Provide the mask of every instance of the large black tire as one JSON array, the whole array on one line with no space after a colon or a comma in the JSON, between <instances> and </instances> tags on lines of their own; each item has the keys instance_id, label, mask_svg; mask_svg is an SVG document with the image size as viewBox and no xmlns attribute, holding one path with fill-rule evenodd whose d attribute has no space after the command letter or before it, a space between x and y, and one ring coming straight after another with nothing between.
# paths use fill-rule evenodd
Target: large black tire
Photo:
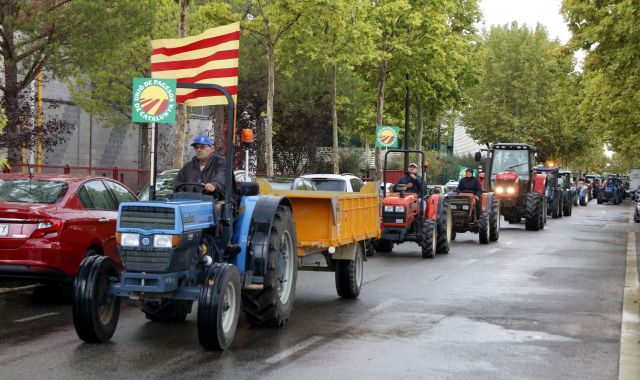
<instances>
[{"instance_id":1,"label":"large black tire","mask_svg":"<svg viewBox=\"0 0 640 380\"><path fill-rule=\"evenodd\" d=\"M375 249L376 251L381 252L391 252L393 248L394 244L394 242L390 240L384 239L379 239L374 242Z\"/></svg>"},{"instance_id":2,"label":"large black tire","mask_svg":"<svg viewBox=\"0 0 640 380\"><path fill-rule=\"evenodd\" d=\"M484 213L480 215L479 222L479 240L480 244L488 244L490 239L490 218L489 213Z\"/></svg>"},{"instance_id":3,"label":"large black tire","mask_svg":"<svg viewBox=\"0 0 640 380\"><path fill-rule=\"evenodd\" d=\"M601 196L598 196L597 200L597 204L602 204L603 202L603 200Z\"/></svg>"},{"instance_id":4,"label":"large black tire","mask_svg":"<svg viewBox=\"0 0 640 380\"><path fill-rule=\"evenodd\" d=\"M114 333L118 323L120 308L120 299L114 295L108 294L109 285L112 279L119 279L120 275L116 263L108 256L88 256L81 263L74 281L74 294L72 308L74 326L78 336L84 341L90 343L102 343L110 340Z\"/></svg>"},{"instance_id":5,"label":"large black tire","mask_svg":"<svg viewBox=\"0 0 640 380\"><path fill-rule=\"evenodd\" d=\"M589 201L589 196L587 192L585 192L584 198L580 199L579 205L580 203L580 206L587 206Z\"/></svg>"},{"instance_id":6,"label":"large black tire","mask_svg":"<svg viewBox=\"0 0 640 380\"><path fill-rule=\"evenodd\" d=\"M563 204L563 215L566 216L571 216L572 212L572 204L567 196L564 201Z\"/></svg>"},{"instance_id":7,"label":"large black tire","mask_svg":"<svg viewBox=\"0 0 640 380\"><path fill-rule=\"evenodd\" d=\"M559 218L561 215L561 211L560 207L561 205L560 198L558 192L554 192L554 195L551 206L551 217L554 218Z\"/></svg>"},{"instance_id":8,"label":"large black tire","mask_svg":"<svg viewBox=\"0 0 640 380\"><path fill-rule=\"evenodd\" d=\"M501 220L500 213L499 201L494 199L492 202L490 217L489 216L490 233L489 237L490 241L498 241L499 237Z\"/></svg>"},{"instance_id":9,"label":"large black tire","mask_svg":"<svg viewBox=\"0 0 640 380\"><path fill-rule=\"evenodd\" d=\"M260 290L243 290L242 295L242 306L247 320L251 325L259 326L280 327L284 325L293 309L297 276L297 244L295 227L289 207L279 206L275 214L269 238L269 250L267 268L267 272L264 278L264 287Z\"/></svg>"},{"instance_id":10,"label":"large black tire","mask_svg":"<svg viewBox=\"0 0 640 380\"><path fill-rule=\"evenodd\" d=\"M219 351L224 350L230 346L235 335L240 312L241 296L241 284L239 271L234 265L226 263L213 263L208 270L198 299L197 324L199 343L206 349Z\"/></svg>"},{"instance_id":11,"label":"large black tire","mask_svg":"<svg viewBox=\"0 0 640 380\"><path fill-rule=\"evenodd\" d=\"M170 300L165 299L158 301L154 301L142 300L140 304L141 308L147 319L156 322L177 323L184 322L187 316L191 311L193 302L185 300Z\"/></svg>"},{"instance_id":12,"label":"large black tire","mask_svg":"<svg viewBox=\"0 0 640 380\"><path fill-rule=\"evenodd\" d=\"M372 240L366 240L363 242L364 246L365 255L368 257L373 257L375 254L375 249L374 244Z\"/></svg>"},{"instance_id":13,"label":"large black tire","mask_svg":"<svg viewBox=\"0 0 640 380\"><path fill-rule=\"evenodd\" d=\"M363 280L363 265L364 259L361 244L357 242L355 249L355 260L335 260L336 265L335 278L335 283L337 292L340 297L350 299L354 299L359 296Z\"/></svg>"},{"instance_id":14,"label":"large black tire","mask_svg":"<svg viewBox=\"0 0 640 380\"><path fill-rule=\"evenodd\" d=\"M451 241L455 241L456 235L457 234L455 230L452 230L451 239Z\"/></svg>"},{"instance_id":15,"label":"large black tire","mask_svg":"<svg viewBox=\"0 0 640 380\"><path fill-rule=\"evenodd\" d=\"M437 229L437 243L436 252L440 254L445 254L449 253L453 226L452 215L445 198L441 198L438 206Z\"/></svg>"},{"instance_id":16,"label":"large black tire","mask_svg":"<svg viewBox=\"0 0 640 380\"><path fill-rule=\"evenodd\" d=\"M526 230L537 231L541 229L542 222L540 213L543 211L542 203L541 205L542 199L539 194L534 192L531 192L527 194L525 201L525 226Z\"/></svg>"},{"instance_id":17,"label":"large black tire","mask_svg":"<svg viewBox=\"0 0 640 380\"><path fill-rule=\"evenodd\" d=\"M544 230L547 220L547 215L548 201L545 195L542 197L541 206L542 208L540 220L540 230Z\"/></svg>"},{"instance_id":18,"label":"large black tire","mask_svg":"<svg viewBox=\"0 0 640 380\"><path fill-rule=\"evenodd\" d=\"M424 221L422 231L422 237L419 242L421 249L423 258L434 258L436 254L437 247L436 246L437 240L436 231L437 229L435 225L434 221L428 219Z\"/></svg>"}]
</instances>

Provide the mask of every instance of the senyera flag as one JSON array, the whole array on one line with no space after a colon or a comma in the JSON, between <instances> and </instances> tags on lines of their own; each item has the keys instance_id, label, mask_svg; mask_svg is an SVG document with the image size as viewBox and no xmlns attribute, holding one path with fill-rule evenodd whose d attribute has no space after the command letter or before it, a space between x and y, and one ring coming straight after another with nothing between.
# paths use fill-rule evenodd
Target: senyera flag
<instances>
[{"instance_id":1,"label":"senyera flag","mask_svg":"<svg viewBox=\"0 0 640 380\"><path fill-rule=\"evenodd\" d=\"M238 67L240 28L240 22L235 23L206 30L200 35L177 39L152 40L152 46L151 69L153 78L176 79L178 83L200 83L217 84L226 88L236 101L238 78ZM222 104L227 104L226 98L222 95L210 90L199 90L177 89L177 102L186 104L188 106L202 106Z\"/></svg>"}]
</instances>

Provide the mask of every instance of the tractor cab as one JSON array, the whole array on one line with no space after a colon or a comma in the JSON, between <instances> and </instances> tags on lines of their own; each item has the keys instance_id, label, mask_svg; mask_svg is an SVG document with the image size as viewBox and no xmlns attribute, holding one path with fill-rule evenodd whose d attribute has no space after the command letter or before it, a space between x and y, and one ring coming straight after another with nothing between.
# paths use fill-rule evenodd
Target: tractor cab
<instances>
[{"instance_id":1,"label":"tractor cab","mask_svg":"<svg viewBox=\"0 0 640 380\"><path fill-rule=\"evenodd\" d=\"M545 195L547 199L547 215L549 215L553 218L559 218L566 214L566 204L570 204L569 192L567 191L560 186L560 172L558 168L540 166L533 169L536 176L541 175L546 175Z\"/></svg>"},{"instance_id":2,"label":"tractor cab","mask_svg":"<svg viewBox=\"0 0 640 380\"><path fill-rule=\"evenodd\" d=\"M520 223L521 219L525 218L525 226L527 230L539 230L543 228L546 221L546 203L545 191L547 175L543 173L536 174L533 170L536 159L544 161L543 155L530 145L519 143L498 143L492 145L487 152L487 159L485 167L486 177L484 184L485 191L493 191L499 200L502 214L507 222L514 224ZM476 159L481 154L477 152Z\"/></svg>"}]
</instances>

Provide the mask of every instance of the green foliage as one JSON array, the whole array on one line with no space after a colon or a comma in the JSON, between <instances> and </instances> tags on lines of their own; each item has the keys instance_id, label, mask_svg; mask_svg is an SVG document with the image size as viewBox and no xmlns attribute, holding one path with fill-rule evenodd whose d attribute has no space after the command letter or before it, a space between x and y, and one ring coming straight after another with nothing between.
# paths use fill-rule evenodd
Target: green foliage
<instances>
[{"instance_id":1,"label":"green foliage","mask_svg":"<svg viewBox=\"0 0 640 380\"><path fill-rule=\"evenodd\" d=\"M584 0L563 0L562 11L572 35L569 47L574 50L583 49L587 52L584 63L584 97L580 104L580 122L601 130L604 138L613 150L626 158L630 165L637 167L640 163L640 91L640 17L638 10L638 2L633 0L605 0L596 2Z\"/></svg>"}]
</instances>

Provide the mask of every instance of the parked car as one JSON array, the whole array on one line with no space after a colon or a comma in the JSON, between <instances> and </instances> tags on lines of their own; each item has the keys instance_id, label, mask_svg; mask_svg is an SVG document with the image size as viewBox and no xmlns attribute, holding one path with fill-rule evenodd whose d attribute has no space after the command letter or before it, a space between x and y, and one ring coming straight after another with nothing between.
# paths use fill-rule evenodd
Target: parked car
<instances>
[{"instance_id":1,"label":"parked car","mask_svg":"<svg viewBox=\"0 0 640 380\"><path fill-rule=\"evenodd\" d=\"M280 178L265 178L270 185L273 189L282 190L301 190L314 191L318 189L315 186L312 181L306 178L300 177L294 179Z\"/></svg>"},{"instance_id":2,"label":"parked car","mask_svg":"<svg viewBox=\"0 0 640 380\"><path fill-rule=\"evenodd\" d=\"M329 191L352 192L359 192L364 183L359 177L349 173L342 174L310 174L304 175L300 178L305 178L310 180L318 191Z\"/></svg>"},{"instance_id":3,"label":"parked car","mask_svg":"<svg viewBox=\"0 0 640 380\"><path fill-rule=\"evenodd\" d=\"M454 180L450 180L444 185L446 186L454 191L457 189L459 182L459 181Z\"/></svg>"},{"instance_id":4,"label":"parked car","mask_svg":"<svg viewBox=\"0 0 640 380\"><path fill-rule=\"evenodd\" d=\"M0 180L0 278L25 280L52 283L64 283L72 280L82 259L91 255L104 255L112 257L119 266L120 260L116 247L115 230L118 205L122 202L134 201L138 198L124 185L114 180L95 176L39 174L31 176L19 173L4 174Z\"/></svg>"}]
</instances>

